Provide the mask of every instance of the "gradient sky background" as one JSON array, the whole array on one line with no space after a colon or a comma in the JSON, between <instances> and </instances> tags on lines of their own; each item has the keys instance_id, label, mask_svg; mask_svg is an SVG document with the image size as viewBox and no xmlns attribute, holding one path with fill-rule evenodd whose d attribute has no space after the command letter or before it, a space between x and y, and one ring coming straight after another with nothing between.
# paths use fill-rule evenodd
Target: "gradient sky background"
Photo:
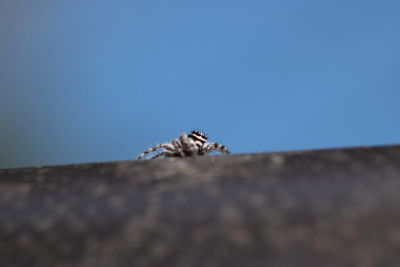
<instances>
[{"instance_id":1,"label":"gradient sky background","mask_svg":"<svg viewBox=\"0 0 400 267\"><path fill-rule=\"evenodd\" d=\"M113 1L1 0L0 6L0 168L131 159L150 146L177 137L179 133L199 129L207 133L211 140L226 144L235 153L246 153L400 143L400 1L311 1L307 0L243 1Z\"/></svg>"}]
</instances>

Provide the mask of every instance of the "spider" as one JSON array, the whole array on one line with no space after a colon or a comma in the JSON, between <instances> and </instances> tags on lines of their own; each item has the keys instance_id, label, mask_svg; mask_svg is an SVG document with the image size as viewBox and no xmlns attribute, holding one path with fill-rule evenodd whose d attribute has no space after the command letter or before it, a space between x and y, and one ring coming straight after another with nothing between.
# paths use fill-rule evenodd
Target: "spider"
<instances>
[{"instance_id":1,"label":"spider","mask_svg":"<svg viewBox=\"0 0 400 267\"><path fill-rule=\"evenodd\" d=\"M161 148L164 150L162 151L149 158L149 159L153 159L159 157L182 157L193 156L206 155L213 151L229 154L231 153L226 146L216 143L211 142L207 142L208 138L205 134L199 131L194 130L187 134L180 134L179 139L174 139L168 143L159 144L145 151L139 155L136 159L141 159L147 154Z\"/></svg>"}]
</instances>

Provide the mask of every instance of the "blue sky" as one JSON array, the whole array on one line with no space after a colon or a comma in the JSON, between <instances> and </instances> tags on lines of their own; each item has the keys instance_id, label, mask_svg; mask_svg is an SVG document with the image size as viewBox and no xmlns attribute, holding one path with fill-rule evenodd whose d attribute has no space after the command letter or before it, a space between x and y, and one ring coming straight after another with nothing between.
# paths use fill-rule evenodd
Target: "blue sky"
<instances>
[{"instance_id":1,"label":"blue sky","mask_svg":"<svg viewBox=\"0 0 400 267\"><path fill-rule=\"evenodd\" d=\"M247 153L400 143L400 48L400 1L251 1L56 1L52 0L24 1L6 1L0 1L0 162L0 168L130 159L154 144L166 141L192 129L200 129L207 133L211 140L225 144L235 153Z\"/></svg>"}]
</instances>

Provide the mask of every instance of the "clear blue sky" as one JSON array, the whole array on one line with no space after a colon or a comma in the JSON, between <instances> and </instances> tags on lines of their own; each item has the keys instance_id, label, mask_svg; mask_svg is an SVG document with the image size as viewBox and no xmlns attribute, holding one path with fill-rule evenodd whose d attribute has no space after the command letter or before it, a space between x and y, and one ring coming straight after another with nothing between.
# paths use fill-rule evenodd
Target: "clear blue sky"
<instances>
[{"instance_id":1,"label":"clear blue sky","mask_svg":"<svg viewBox=\"0 0 400 267\"><path fill-rule=\"evenodd\" d=\"M225 144L235 153L246 153L400 143L400 1L297 1L293 0L257 1L81 1L28 0L22 1L2 0L0 6L0 168L130 159L154 144L169 140L190 129L201 129L213 140Z\"/></svg>"}]
</instances>

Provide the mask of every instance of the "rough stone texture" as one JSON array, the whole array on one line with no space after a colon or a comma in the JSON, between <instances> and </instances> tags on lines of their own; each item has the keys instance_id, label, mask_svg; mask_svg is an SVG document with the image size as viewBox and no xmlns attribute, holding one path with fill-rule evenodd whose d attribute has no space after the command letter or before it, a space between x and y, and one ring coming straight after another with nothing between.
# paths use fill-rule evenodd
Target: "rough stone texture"
<instances>
[{"instance_id":1,"label":"rough stone texture","mask_svg":"<svg viewBox=\"0 0 400 267\"><path fill-rule=\"evenodd\" d=\"M142 161L129 161L4 170L0 170L0 266L183 266L272 266L276 267L297 266L303 267L322 266L400 266L400 146L384 146L382 147L340 149L179 159L166 159Z\"/></svg>"}]
</instances>

